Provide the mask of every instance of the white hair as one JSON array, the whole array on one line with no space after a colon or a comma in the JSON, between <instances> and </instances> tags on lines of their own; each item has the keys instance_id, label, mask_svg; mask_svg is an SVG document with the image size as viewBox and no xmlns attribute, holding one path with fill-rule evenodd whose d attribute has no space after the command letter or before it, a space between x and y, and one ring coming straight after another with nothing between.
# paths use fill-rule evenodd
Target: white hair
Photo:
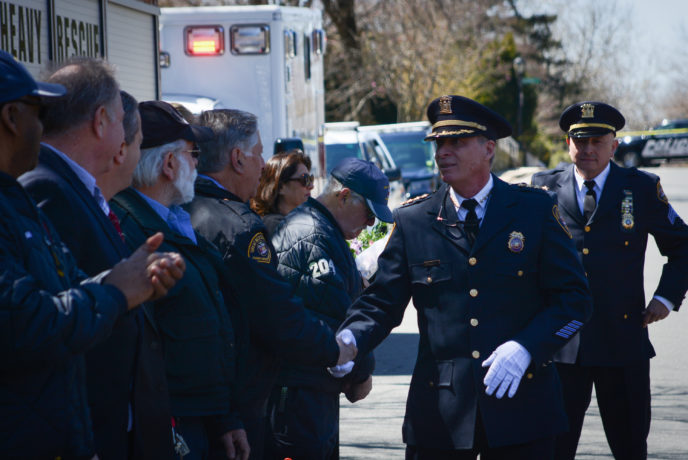
<instances>
[{"instance_id":1,"label":"white hair","mask_svg":"<svg viewBox=\"0 0 688 460\"><path fill-rule=\"evenodd\" d=\"M171 152L176 156L182 153L187 146L185 140L180 139L163 145L140 150L141 156L133 175L132 184L136 189L143 186L152 186L156 184L162 171L162 166L165 154Z\"/></svg>"},{"instance_id":2,"label":"white hair","mask_svg":"<svg viewBox=\"0 0 688 460\"><path fill-rule=\"evenodd\" d=\"M330 175L323 191L320 196L324 196L335 195L340 192L343 188L347 187L334 177ZM349 188L351 199L355 202L365 202L365 198Z\"/></svg>"}]
</instances>

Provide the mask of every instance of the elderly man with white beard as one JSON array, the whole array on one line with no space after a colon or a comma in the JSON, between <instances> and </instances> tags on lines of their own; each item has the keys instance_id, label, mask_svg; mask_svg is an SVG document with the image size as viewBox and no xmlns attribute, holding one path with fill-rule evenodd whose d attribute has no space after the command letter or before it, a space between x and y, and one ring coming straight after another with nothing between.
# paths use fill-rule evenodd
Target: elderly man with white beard
<instances>
[{"instance_id":1,"label":"elderly man with white beard","mask_svg":"<svg viewBox=\"0 0 688 460\"><path fill-rule=\"evenodd\" d=\"M210 139L213 133L207 128L189 124L171 105L158 100L139 103L143 135L141 157L134 173L132 187L116 195L111 202L111 207L120 219L122 232L128 245L135 247L149 235L158 232L165 233L165 251L178 251L187 262L187 271L176 287L164 298L144 307L158 329L164 352L174 430L187 443L176 451L186 459L226 458L247 460L249 448L244 428L238 416L236 403L240 396L235 389L247 339L244 313L228 287L229 276L221 256L207 240L193 230L189 216L180 206L193 200L198 153L194 143Z\"/></svg>"}]
</instances>

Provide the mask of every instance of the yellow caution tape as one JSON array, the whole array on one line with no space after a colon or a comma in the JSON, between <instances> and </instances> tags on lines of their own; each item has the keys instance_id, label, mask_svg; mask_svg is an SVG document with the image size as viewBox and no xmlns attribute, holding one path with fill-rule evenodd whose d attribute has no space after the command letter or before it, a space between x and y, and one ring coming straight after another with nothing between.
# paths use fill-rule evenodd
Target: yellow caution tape
<instances>
[{"instance_id":1,"label":"yellow caution tape","mask_svg":"<svg viewBox=\"0 0 688 460\"><path fill-rule=\"evenodd\" d=\"M682 134L688 134L688 128L677 128L675 129L660 129L640 131L625 131L617 132L617 138L622 138L628 136L655 136L659 135Z\"/></svg>"}]
</instances>

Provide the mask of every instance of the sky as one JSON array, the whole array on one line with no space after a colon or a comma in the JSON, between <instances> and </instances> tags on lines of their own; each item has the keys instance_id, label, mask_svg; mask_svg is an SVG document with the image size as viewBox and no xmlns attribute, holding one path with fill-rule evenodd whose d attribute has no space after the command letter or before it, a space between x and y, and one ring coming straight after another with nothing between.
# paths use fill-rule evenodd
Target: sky
<instances>
[{"instance_id":1,"label":"sky","mask_svg":"<svg viewBox=\"0 0 688 460\"><path fill-rule=\"evenodd\" d=\"M644 56L648 56L651 63L656 60L658 64L667 59L671 59L672 55L679 47L685 48L688 37L688 0L618 0L620 7L632 7L636 46L636 50L630 50L630 56L635 55L634 59L640 60ZM658 73L657 64L653 65L638 65L639 74L651 75ZM681 29L685 30L683 35Z\"/></svg>"},{"instance_id":2,"label":"sky","mask_svg":"<svg viewBox=\"0 0 688 460\"><path fill-rule=\"evenodd\" d=\"M575 24L590 20L588 7L600 7L599 11L605 11L604 20L614 21L623 26L617 34L619 47L614 56L620 68L611 65L606 76L617 91L615 102L627 108L634 107L633 114L629 113L630 117L639 129L661 120L664 116L662 101L671 96L671 91L675 86L678 75L688 75L688 0L516 0L519 6L526 15L534 11L556 13L565 31L568 23ZM572 35L567 37L571 43Z\"/></svg>"}]
</instances>

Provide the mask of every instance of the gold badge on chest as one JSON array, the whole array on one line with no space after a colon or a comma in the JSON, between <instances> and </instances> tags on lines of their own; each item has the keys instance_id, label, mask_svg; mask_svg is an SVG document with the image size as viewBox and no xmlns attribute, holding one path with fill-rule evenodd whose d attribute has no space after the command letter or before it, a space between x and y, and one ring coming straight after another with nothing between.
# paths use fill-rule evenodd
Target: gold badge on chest
<instances>
[{"instance_id":1,"label":"gold badge on chest","mask_svg":"<svg viewBox=\"0 0 688 460\"><path fill-rule=\"evenodd\" d=\"M510 233L508 241L507 246L510 251L514 253L520 253L524 248L524 241L525 239L523 234L516 231Z\"/></svg>"},{"instance_id":2,"label":"gold badge on chest","mask_svg":"<svg viewBox=\"0 0 688 460\"><path fill-rule=\"evenodd\" d=\"M634 226L633 205L633 196L631 190L623 190L624 197L621 203L621 224L623 229L627 231L632 230Z\"/></svg>"}]
</instances>

